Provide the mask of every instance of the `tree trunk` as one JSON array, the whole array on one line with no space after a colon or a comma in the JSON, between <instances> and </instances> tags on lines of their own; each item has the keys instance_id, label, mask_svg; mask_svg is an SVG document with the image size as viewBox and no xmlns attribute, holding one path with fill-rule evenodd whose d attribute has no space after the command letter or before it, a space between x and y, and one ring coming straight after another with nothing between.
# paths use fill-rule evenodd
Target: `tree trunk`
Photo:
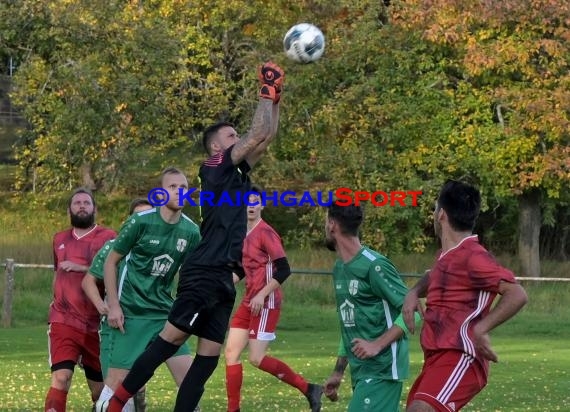
<instances>
[{"instance_id":1,"label":"tree trunk","mask_svg":"<svg viewBox=\"0 0 570 412\"><path fill-rule=\"evenodd\" d=\"M81 167L80 170L81 175L82 179L82 183L83 187L89 188L91 190L96 190L97 188L94 180L92 177L92 168L90 163L85 162Z\"/></svg>"},{"instance_id":2,"label":"tree trunk","mask_svg":"<svg viewBox=\"0 0 570 412\"><path fill-rule=\"evenodd\" d=\"M540 252L539 248L540 240L541 218L540 199L540 193L537 189L524 193L518 198L519 202L519 229L518 252L521 265L521 276L540 277Z\"/></svg>"}]
</instances>

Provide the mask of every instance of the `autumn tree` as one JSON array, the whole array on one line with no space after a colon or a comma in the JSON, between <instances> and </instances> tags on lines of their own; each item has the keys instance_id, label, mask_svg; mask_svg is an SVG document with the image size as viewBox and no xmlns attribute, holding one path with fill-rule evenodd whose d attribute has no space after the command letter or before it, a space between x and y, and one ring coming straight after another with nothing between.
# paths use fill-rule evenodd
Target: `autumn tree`
<instances>
[{"instance_id":1,"label":"autumn tree","mask_svg":"<svg viewBox=\"0 0 570 412\"><path fill-rule=\"evenodd\" d=\"M517 0L469 2L413 0L399 3L394 13L394 23L407 30L418 30L442 57L441 62L445 75L441 80L442 88L453 95L458 124L436 151L421 160L422 164L429 163L440 168L469 170L477 175L487 192L493 191L496 196L517 196L519 208L519 252L523 275L540 276L539 243L542 222L541 211L550 204L568 209L570 182L570 4L561 0ZM420 146L418 150L428 150Z\"/></svg>"}]
</instances>

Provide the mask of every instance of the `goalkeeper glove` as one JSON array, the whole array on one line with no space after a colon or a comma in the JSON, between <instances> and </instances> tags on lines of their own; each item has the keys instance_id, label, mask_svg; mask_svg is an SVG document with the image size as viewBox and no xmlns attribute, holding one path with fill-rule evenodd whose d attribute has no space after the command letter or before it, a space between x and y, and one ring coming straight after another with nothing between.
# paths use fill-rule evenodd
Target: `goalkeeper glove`
<instances>
[{"instance_id":1,"label":"goalkeeper glove","mask_svg":"<svg viewBox=\"0 0 570 412\"><path fill-rule=\"evenodd\" d=\"M285 74L283 70L277 65L269 61L264 64L258 68L258 77L262 85L266 85L273 86L278 94L279 92L280 94L282 87Z\"/></svg>"},{"instance_id":2,"label":"goalkeeper glove","mask_svg":"<svg viewBox=\"0 0 570 412\"><path fill-rule=\"evenodd\" d=\"M276 90L275 86L264 84L261 88L259 93L259 97L272 100L274 104L277 104L280 100L280 95L281 93Z\"/></svg>"}]
</instances>

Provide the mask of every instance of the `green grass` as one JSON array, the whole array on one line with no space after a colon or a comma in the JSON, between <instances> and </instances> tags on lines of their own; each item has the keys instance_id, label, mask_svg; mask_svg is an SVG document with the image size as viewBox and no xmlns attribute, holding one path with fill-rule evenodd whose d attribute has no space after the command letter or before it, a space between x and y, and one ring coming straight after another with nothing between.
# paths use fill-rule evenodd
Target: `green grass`
<instances>
[{"instance_id":1,"label":"green grass","mask_svg":"<svg viewBox=\"0 0 570 412\"><path fill-rule=\"evenodd\" d=\"M494 347L501 361L491 367L489 386L464 410L468 412L491 411L570 411L570 350L569 307L570 283L522 282L531 297L529 303L517 317L492 333ZM13 309L13 329L0 329L0 411L42 411L44 398L50 382L47 352L46 319L52 294L51 285L53 273L50 269L33 269L17 268ZM328 377L334 365L338 339L338 327L333 303L334 295L330 276L319 274L295 274L284 285L285 301L277 339L271 346L271 354L284 360L311 381L322 382ZM22 206L6 197L0 199L0 263L11 257L22 263L51 263L51 240L54 232L65 228L68 222L65 213L65 196L44 200L30 196L26 211L19 210ZM243 394L243 411L307 411L305 399L295 390L246 364ZM175 397L175 386L166 369L161 367L149 385L149 411L171 411ZM336 255L323 249L309 250L287 250L292 268L329 272ZM224 412L225 406L223 359L209 382L201 404L205 412ZM433 262L433 253L390 256L402 273L421 273ZM89 404L88 390L81 373L77 373L69 396L68 411L86 411ZM125 197L101 201L100 213L107 218L103 223L117 228L128 202ZM404 398L421 366L423 360L417 337L411 337L411 376L404 386ZM551 277L569 277L570 262L543 262L543 275ZM350 394L350 383L346 380L341 389L341 400L337 403L324 402L323 411L345 411ZM517 263L512 256L499 256L499 260L516 271ZM4 298L4 282L0 280L0 299ZM406 278L410 286L416 279Z\"/></svg>"},{"instance_id":2,"label":"green grass","mask_svg":"<svg viewBox=\"0 0 570 412\"><path fill-rule=\"evenodd\" d=\"M568 390L570 363L570 331L567 326L570 310L566 303L570 290L570 284L538 284L533 282L526 286L531 301L517 317L492 333L493 346L499 355L500 363L492 365L489 385L464 411L543 411L570 410L570 394ZM46 315L51 293L51 270L18 269L14 307L14 328L0 330L0 363L3 372L0 378L0 411L40 411L50 380L47 358ZM331 277L319 275L294 275L284 286L286 299L277 339L271 346L271 354L284 360L311 381L322 382L327 378L334 365L338 339L338 327L333 303ZM307 409L305 399L295 390L246 364L243 394L243 410L299 412ZM149 411L171 411L175 396L174 384L165 368L161 367L148 386ZM201 403L203 410L215 412L226 410L223 359L209 382ZM69 396L68 411L85 411L89 402L88 390L82 375L77 373ZM411 338L411 378L405 382L403 400L421 366L422 356L417 335ZM345 411L350 394L350 382L346 380L341 389L341 400L337 403L325 401L323 411Z\"/></svg>"},{"instance_id":3,"label":"green grass","mask_svg":"<svg viewBox=\"0 0 570 412\"><path fill-rule=\"evenodd\" d=\"M570 394L567 389L570 369L570 349L567 344L570 334L562 321L550 324L548 315L533 314L525 311L517 318L493 334L493 343L501 362L492 366L488 387L464 411L544 411L569 410ZM46 391L49 385L49 374L47 366L45 325L0 330L0 360L3 372L0 382L0 410L36 411L41 409ZM309 380L323 382L333 367L338 339L334 309L330 306L308 306L301 319L291 303L286 306L276 342L271 345L271 354L285 360ZM267 411L272 410L298 412L306 409L305 400L295 390L246 364L243 394L243 410ZM174 385L166 370L162 366L148 386L149 411L171 411L175 396ZM224 411L225 406L224 373L223 360L208 383L201 405L205 411ZM89 400L87 387L82 376L77 373L69 399L69 411L85 410ZM341 389L341 401L336 404L326 401L323 411L344 411L350 394L350 385L346 380ZM411 376L415 378L421 365L421 355L417 337L412 337L411 354ZM408 392L412 379L405 382L404 396Z\"/></svg>"}]
</instances>

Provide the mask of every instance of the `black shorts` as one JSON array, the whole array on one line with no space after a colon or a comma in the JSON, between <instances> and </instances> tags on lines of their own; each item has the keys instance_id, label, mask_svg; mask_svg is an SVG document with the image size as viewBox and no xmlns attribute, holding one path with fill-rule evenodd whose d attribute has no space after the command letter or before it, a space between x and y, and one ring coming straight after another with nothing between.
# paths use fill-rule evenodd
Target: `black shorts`
<instances>
[{"instance_id":1,"label":"black shorts","mask_svg":"<svg viewBox=\"0 0 570 412\"><path fill-rule=\"evenodd\" d=\"M229 321L235 301L236 293L232 278L232 271L227 267L201 267L197 266L186 271L185 275L180 278L177 295L169 314L168 321L177 328L189 334L223 344L228 327Z\"/></svg>"}]
</instances>

